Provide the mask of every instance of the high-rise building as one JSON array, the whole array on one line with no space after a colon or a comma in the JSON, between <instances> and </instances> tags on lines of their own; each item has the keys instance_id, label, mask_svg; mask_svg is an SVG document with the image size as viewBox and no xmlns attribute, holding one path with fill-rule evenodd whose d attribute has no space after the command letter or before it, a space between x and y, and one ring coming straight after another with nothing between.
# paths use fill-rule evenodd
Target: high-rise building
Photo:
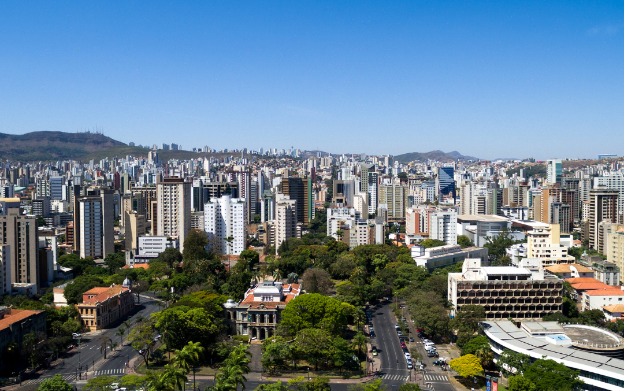
<instances>
[{"instance_id":1,"label":"high-rise building","mask_svg":"<svg viewBox=\"0 0 625 391\"><path fill-rule=\"evenodd\" d=\"M618 195L617 208L618 212L617 214L617 218L614 222L618 223L623 224L623 217L625 197L625 186L624 173L622 169L618 171L612 171L606 175L593 178L594 184L594 188L604 187L608 189L614 189L618 191Z\"/></svg>"},{"instance_id":2,"label":"high-rise building","mask_svg":"<svg viewBox=\"0 0 625 391\"><path fill-rule=\"evenodd\" d=\"M430 238L443 241L448 245L453 245L457 244L457 212L452 209L447 210L442 210L430 213Z\"/></svg>"},{"instance_id":3,"label":"high-rise building","mask_svg":"<svg viewBox=\"0 0 625 391\"><path fill-rule=\"evenodd\" d=\"M100 196L88 196L79 198L78 203L78 213L80 225L79 246L79 253L81 258L91 257L94 258L103 258L110 254L114 254L114 237L113 192L107 189L100 189Z\"/></svg>"},{"instance_id":4,"label":"high-rise building","mask_svg":"<svg viewBox=\"0 0 625 391\"><path fill-rule=\"evenodd\" d=\"M38 252L38 234L36 220L35 216L30 216L20 215L19 202L19 198L7 199L0 200L0 245L9 247L8 254L10 261L6 269L10 269L10 276L11 284L34 284L38 290L41 286L39 271Z\"/></svg>"},{"instance_id":5,"label":"high-rise building","mask_svg":"<svg viewBox=\"0 0 625 391\"><path fill-rule=\"evenodd\" d=\"M441 202L445 196L452 196L454 205L456 201L456 189L454 177L454 167L439 167L436 180L437 184L437 194L439 202Z\"/></svg>"},{"instance_id":6,"label":"high-rise building","mask_svg":"<svg viewBox=\"0 0 625 391\"><path fill-rule=\"evenodd\" d=\"M182 178L174 177L166 178L157 183L157 235L170 237L179 241L182 252L187 234L191 228L191 182L185 182Z\"/></svg>"},{"instance_id":7,"label":"high-rise building","mask_svg":"<svg viewBox=\"0 0 625 391\"><path fill-rule=\"evenodd\" d=\"M11 293L11 269L10 246L3 244L0 247L0 296L6 295Z\"/></svg>"},{"instance_id":8,"label":"high-rise building","mask_svg":"<svg viewBox=\"0 0 625 391\"><path fill-rule=\"evenodd\" d=\"M231 198L228 194L205 204L204 209L204 228L207 234L210 248L218 254L238 255L245 250L246 246L247 233L246 228L247 220L246 203L244 199L240 198Z\"/></svg>"},{"instance_id":9,"label":"high-rise building","mask_svg":"<svg viewBox=\"0 0 625 391\"><path fill-rule=\"evenodd\" d=\"M617 222L617 216L618 190L605 188L595 188L590 191L589 210L588 223L589 227L588 232L589 247L595 249L599 247L598 239L599 237L599 224L603 221Z\"/></svg>"},{"instance_id":10,"label":"high-rise building","mask_svg":"<svg viewBox=\"0 0 625 391\"><path fill-rule=\"evenodd\" d=\"M311 178L290 177L286 177L282 179L280 186L280 193L288 197L289 199L297 201L297 222L307 226L314 216L314 198L312 194L312 183Z\"/></svg>"},{"instance_id":11,"label":"high-rise building","mask_svg":"<svg viewBox=\"0 0 625 391\"><path fill-rule=\"evenodd\" d=\"M297 212L297 201L283 197L279 197L276 201L275 216L275 223L274 227L275 231L275 243L276 253L283 242L290 238L295 238L301 236L301 230L298 229Z\"/></svg>"},{"instance_id":12,"label":"high-rise building","mask_svg":"<svg viewBox=\"0 0 625 391\"><path fill-rule=\"evenodd\" d=\"M546 161L546 184L551 184L551 185L555 184L560 183L562 176L562 161L559 159L551 159Z\"/></svg>"},{"instance_id":13,"label":"high-rise building","mask_svg":"<svg viewBox=\"0 0 625 391\"><path fill-rule=\"evenodd\" d=\"M620 271L620 283L622 284L623 280L623 276L625 273L624 268L623 270L625 257L624 252L624 233L622 225L616 232L612 232L607 235L607 243L606 248L607 258L608 262L612 263L616 265Z\"/></svg>"}]
</instances>

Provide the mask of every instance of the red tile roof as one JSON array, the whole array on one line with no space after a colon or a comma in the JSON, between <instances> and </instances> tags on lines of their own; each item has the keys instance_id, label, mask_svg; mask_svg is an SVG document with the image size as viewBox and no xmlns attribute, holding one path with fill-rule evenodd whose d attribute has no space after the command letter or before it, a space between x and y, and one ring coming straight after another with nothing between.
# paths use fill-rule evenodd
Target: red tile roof
<instances>
[{"instance_id":1,"label":"red tile roof","mask_svg":"<svg viewBox=\"0 0 625 391\"><path fill-rule=\"evenodd\" d=\"M21 321L31 316L32 316L40 313L44 311L32 310L28 310L10 309L10 312L3 317L5 318L0 319L0 330L3 330L9 327L13 324Z\"/></svg>"},{"instance_id":2,"label":"red tile roof","mask_svg":"<svg viewBox=\"0 0 625 391\"><path fill-rule=\"evenodd\" d=\"M129 291L129 288L121 286L103 287L96 287L89 290L83 293L83 304L95 304L99 302L103 302L112 297L119 295L125 291ZM87 296L93 296L90 298Z\"/></svg>"}]
</instances>

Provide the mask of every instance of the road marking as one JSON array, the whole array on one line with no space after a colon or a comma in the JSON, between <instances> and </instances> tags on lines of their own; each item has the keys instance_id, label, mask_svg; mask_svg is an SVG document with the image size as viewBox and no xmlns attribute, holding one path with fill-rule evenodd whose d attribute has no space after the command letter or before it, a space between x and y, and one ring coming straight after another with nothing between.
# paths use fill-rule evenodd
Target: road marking
<instances>
[{"instance_id":1,"label":"road marking","mask_svg":"<svg viewBox=\"0 0 625 391\"><path fill-rule=\"evenodd\" d=\"M397 380L406 382L409 380L409 376L399 375L385 374L383 377L383 379L390 380Z\"/></svg>"},{"instance_id":2,"label":"road marking","mask_svg":"<svg viewBox=\"0 0 625 391\"><path fill-rule=\"evenodd\" d=\"M125 369L120 369L119 368L115 369L101 370L95 371L94 376L109 375L121 375L125 374Z\"/></svg>"},{"instance_id":3,"label":"road marking","mask_svg":"<svg viewBox=\"0 0 625 391\"><path fill-rule=\"evenodd\" d=\"M448 381L448 379L446 375L440 375L426 374L423 378L427 381L449 382Z\"/></svg>"}]
</instances>

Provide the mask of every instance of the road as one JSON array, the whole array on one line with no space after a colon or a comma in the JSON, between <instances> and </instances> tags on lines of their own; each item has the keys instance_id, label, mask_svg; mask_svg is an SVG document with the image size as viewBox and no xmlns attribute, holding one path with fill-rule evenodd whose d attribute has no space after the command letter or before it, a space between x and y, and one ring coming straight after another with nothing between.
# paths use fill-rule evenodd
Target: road
<instances>
[{"instance_id":1,"label":"road","mask_svg":"<svg viewBox=\"0 0 625 391\"><path fill-rule=\"evenodd\" d=\"M24 380L20 388L26 390L30 388L35 389L37 384L44 380L57 374L70 383L79 380L89 379L94 376L108 375L123 376L126 372L126 364L130 359L139 354L129 345L120 346L120 337L116 334L119 327L124 325L120 323L114 327L103 330L82 334L80 341L76 341L78 346L67 352L65 356L56 362L53 368L43 371L38 377ZM141 317L147 319L152 313L162 309L159 302L147 296L141 295L141 303L135 307L135 312L127 319L130 324ZM112 352L110 348L110 341L117 345ZM105 359L103 345L107 345ZM124 343L126 343L127 331L124 337Z\"/></svg>"},{"instance_id":2,"label":"road","mask_svg":"<svg viewBox=\"0 0 625 391\"><path fill-rule=\"evenodd\" d=\"M446 372L432 364L433 359L428 358L423 345L417 337L413 343L409 343L409 347L416 347L426 364L425 371L408 370L405 356L400 343L395 327L396 319L391 310L391 304L385 304L374 310L373 323L376 335L372 342L379 349L382 368L379 368L383 382L390 391L398 389L400 385L410 381L418 383L423 389L427 386L436 391L454 391L453 387L450 383ZM410 329L414 334L415 328L413 322L409 322Z\"/></svg>"}]
</instances>

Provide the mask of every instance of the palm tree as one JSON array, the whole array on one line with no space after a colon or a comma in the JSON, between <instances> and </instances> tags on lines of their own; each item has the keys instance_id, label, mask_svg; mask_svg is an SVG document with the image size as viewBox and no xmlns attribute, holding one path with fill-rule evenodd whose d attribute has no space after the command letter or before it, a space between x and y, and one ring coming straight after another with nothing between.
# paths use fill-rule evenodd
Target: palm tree
<instances>
[{"instance_id":1,"label":"palm tree","mask_svg":"<svg viewBox=\"0 0 625 391\"><path fill-rule=\"evenodd\" d=\"M363 333L359 331L354 337L352 340L352 346L357 349L359 357L362 357L363 355L362 347L366 345L367 340Z\"/></svg>"},{"instance_id":2,"label":"palm tree","mask_svg":"<svg viewBox=\"0 0 625 391\"><path fill-rule=\"evenodd\" d=\"M162 384L166 386L168 390L182 390L186 381L188 380L185 371L181 368L177 368L172 365L166 365L163 371L160 376Z\"/></svg>"},{"instance_id":3,"label":"palm tree","mask_svg":"<svg viewBox=\"0 0 625 391\"><path fill-rule=\"evenodd\" d=\"M121 326L117 329L116 334L116 335L120 337L120 346L123 346L123 337L126 331L126 328L123 326Z\"/></svg>"},{"instance_id":4,"label":"palm tree","mask_svg":"<svg viewBox=\"0 0 625 391\"><path fill-rule=\"evenodd\" d=\"M174 359L172 361L172 366L183 369L187 374L191 369L193 372L193 376L194 390L195 388L195 368L198 363L200 358L204 351L204 349L199 342L193 342L189 341L181 350L176 350Z\"/></svg>"},{"instance_id":5,"label":"palm tree","mask_svg":"<svg viewBox=\"0 0 625 391\"><path fill-rule=\"evenodd\" d=\"M214 391L236 391L239 385L241 385L242 389L245 389L245 383L247 380L244 375L250 372L249 365L250 359L248 356L247 347L244 345L236 346L225 361L224 359L224 364L215 378L215 382Z\"/></svg>"}]
</instances>

